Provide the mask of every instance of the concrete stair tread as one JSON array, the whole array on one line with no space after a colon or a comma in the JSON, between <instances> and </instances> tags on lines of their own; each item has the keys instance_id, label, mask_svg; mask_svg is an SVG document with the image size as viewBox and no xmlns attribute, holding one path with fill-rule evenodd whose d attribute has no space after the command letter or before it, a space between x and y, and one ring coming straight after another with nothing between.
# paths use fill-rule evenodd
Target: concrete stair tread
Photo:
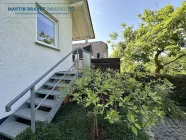
<instances>
[{"instance_id":1,"label":"concrete stair tread","mask_svg":"<svg viewBox=\"0 0 186 140\"><path fill-rule=\"evenodd\" d=\"M64 77L63 76L53 76L50 79L53 79L53 80L60 80L62 78L62 80L72 80L75 79L75 76L64 76ZM63 78L62 77L63 77Z\"/></svg>"},{"instance_id":2,"label":"concrete stair tread","mask_svg":"<svg viewBox=\"0 0 186 140\"><path fill-rule=\"evenodd\" d=\"M35 92L38 94L44 94L44 95L48 94L51 90L47 89L40 89ZM61 91L55 90L54 90L49 94L54 96L55 95L61 95Z\"/></svg>"},{"instance_id":3,"label":"concrete stair tread","mask_svg":"<svg viewBox=\"0 0 186 140\"><path fill-rule=\"evenodd\" d=\"M42 102L41 106L46 107L52 108L55 104L57 102L55 100L47 99L45 99L43 103ZM35 100L35 104L38 105L39 105L42 100L44 99L42 98L37 98L36 96ZM26 102L30 104L31 104L31 99L29 98Z\"/></svg>"},{"instance_id":4,"label":"concrete stair tread","mask_svg":"<svg viewBox=\"0 0 186 140\"><path fill-rule=\"evenodd\" d=\"M78 72L76 71L71 71L67 73L67 75L74 75ZM66 74L66 71L58 71L60 72L56 72L56 74L61 75L62 75Z\"/></svg>"},{"instance_id":5,"label":"concrete stair tread","mask_svg":"<svg viewBox=\"0 0 186 140\"><path fill-rule=\"evenodd\" d=\"M43 85L50 87L54 87L56 84L57 83L51 82L47 82ZM64 87L69 85L67 84L59 83L56 87L59 88Z\"/></svg>"},{"instance_id":6,"label":"concrete stair tread","mask_svg":"<svg viewBox=\"0 0 186 140\"><path fill-rule=\"evenodd\" d=\"M24 119L31 120L31 108L26 108L22 109L18 111L17 110L14 114L13 112L13 115ZM38 110L36 110L35 113L35 119L38 123L39 121L44 122L45 121L47 116L49 113L49 112Z\"/></svg>"},{"instance_id":7,"label":"concrete stair tread","mask_svg":"<svg viewBox=\"0 0 186 140\"><path fill-rule=\"evenodd\" d=\"M12 139L14 139L16 136L27 128L31 126L15 121L12 121L2 126L0 126L0 134L1 134Z\"/></svg>"}]
</instances>

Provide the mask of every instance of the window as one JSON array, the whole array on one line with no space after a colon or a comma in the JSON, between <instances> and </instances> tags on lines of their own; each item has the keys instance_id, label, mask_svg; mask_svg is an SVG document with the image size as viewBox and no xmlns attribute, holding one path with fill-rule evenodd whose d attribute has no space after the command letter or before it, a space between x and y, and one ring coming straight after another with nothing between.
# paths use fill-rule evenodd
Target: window
<instances>
[{"instance_id":1,"label":"window","mask_svg":"<svg viewBox=\"0 0 186 140\"><path fill-rule=\"evenodd\" d=\"M57 46L57 35L58 37L57 28L57 20L51 15L45 11L46 12L43 12L37 11L37 43L39 43L46 46L54 48L57 48L58 44Z\"/></svg>"}]
</instances>

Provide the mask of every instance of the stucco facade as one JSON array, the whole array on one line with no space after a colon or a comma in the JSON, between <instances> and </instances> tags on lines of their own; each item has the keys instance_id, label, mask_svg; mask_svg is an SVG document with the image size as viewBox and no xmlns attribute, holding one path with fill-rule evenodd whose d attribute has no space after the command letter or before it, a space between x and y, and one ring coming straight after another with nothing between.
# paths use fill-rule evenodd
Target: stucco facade
<instances>
[{"instance_id":1,"label":"stucco facade","mask_svg":"<svg viewBox=\"0 0 186 140\"><path fill-rule=\"evenodd\" d=\"M59 44L59 49L60 51L49 48L35 43L36 41L36 18L14 18L2 17L3 14L1 10L0 17L0 77L0 119L7 116L20 106L25 100L29 97L30 93L23 97L19 102L12 106L12 112L5 112L5 105L9 102L19 94L26 88L36 80L72 50L72 18L70 14L68 17L55 17L58 21L59 25L59 34L58 38ZM72 64L72 57L70 57L64 61L64 62L37 85L36 89L42 84L55 72L61 70L68 70ZM52 0L52 2L63 2L68 2L68 0ZM15 0L13 1L9 0L5 2L25 2L23 1ZM51 2L46 0L40 0L36 2ZM29 2L35 2L35 0L29 0Z\"/></svg>"}]
</instances>

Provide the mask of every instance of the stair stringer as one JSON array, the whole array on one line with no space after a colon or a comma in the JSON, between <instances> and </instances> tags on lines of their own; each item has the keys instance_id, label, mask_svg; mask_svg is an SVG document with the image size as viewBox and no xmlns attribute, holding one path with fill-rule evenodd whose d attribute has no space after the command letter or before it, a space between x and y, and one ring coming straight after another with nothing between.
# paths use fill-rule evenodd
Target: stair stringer
<instances>
[{"instance_id":1,"label":"stair stringer","mask_svg":"<svg viewBox=\"0 0 186 140\"><path fill-rule=\"evenodd\" d=\"M67 96L63 97L59 97L59 98L55 106L52 108L47 117L47 123L50 123L54 117L61 106L61 105ZM73 80L68 84L71 86L72 86Z\"/></svg>"},{"instance_id":2,"label":"stair stringer","mask_svg":"<svg viewBox=\"0 0 186 140\"><path fill-rule=\"evenodd\" d=\"M62 102L63 104L64 98L59 98L56 104L50 111L47 117L46 122L47 123L49 124L52 120L61 106Z\"/></svg>"}]
</instances>

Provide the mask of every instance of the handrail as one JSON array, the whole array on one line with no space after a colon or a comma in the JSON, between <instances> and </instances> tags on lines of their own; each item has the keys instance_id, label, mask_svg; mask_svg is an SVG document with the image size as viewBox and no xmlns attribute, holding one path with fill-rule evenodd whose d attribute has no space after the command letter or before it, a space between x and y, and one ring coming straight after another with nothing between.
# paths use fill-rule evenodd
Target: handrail
<instances>
[{"instance_id":1,"label":"handrail","mask_svg":"<svg viewBox=\"0 0 186 140\"><path fill-rule=\"evenodd\" d=\"M74 65L74 64L70 67L68 71L66 71L64 75L62 77L47 94L43 99L37 106L36 108L35 105L35 85L38 83L53 70L60 64L68 57L71 56L69 55L76 51L77 56L76 63L76 68L77 72L76 73L76 77L78 77L79 69L79 63L78 65L79 59L79 50L81 50L90 55L90 60L92 54L83 49L79 47L74 49L69 53L62 59L57 63L50 69L39 78L33 83L22 92L16 97L5 106L5 110L8 112L11 111L11 106L16 102L30 90L31 92L31 97L30 95L31 101L31 126L32 132L35 132L35 111L39 110L38 109L51 93L57 86L68 73Z\"/></svg>"},{"instance_id":2,"label":"handrail","mask_svg":"<svg viewBox=\"0 0 186 140\"><path fill-rule=\"evenodd\" d=\"M51 93L62 80L67 74L74 65L74 63L69 69L62 77L61 79L60 77L60 79L55 85L47 94L43 99L37 106L35 109L35 111L40 107L45 100Z\"/></svg>"},{"instance_id":3,"label":"handrail","mask_svg":"<svg viewBox=\"0 0 186 140\"><path fill-rule=\"evenodd\" d=\"M33 83L22 92L16 97L5 106L5 108L6 112L10 112L11 110L11 106L14 104L22 97L38 83L46 76L53 70L61 63L71 54L75 51L80 50L78 49L82 49L84 51L86 50L84 50L81 48L76 48L74 49L69 53L62 59L57 63L50 69L44 74Z\"/></svg>"}]
</instances>

